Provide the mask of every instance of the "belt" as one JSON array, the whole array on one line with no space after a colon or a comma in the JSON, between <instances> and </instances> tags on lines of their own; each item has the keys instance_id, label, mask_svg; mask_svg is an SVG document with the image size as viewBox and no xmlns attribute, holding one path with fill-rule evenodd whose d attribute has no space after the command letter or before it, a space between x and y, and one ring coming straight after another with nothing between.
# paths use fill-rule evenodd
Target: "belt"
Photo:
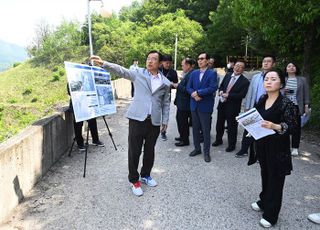
<instances>
[{"instance_id":1,"label":"belt","mask_svg":"<svg viewBox=\"0 0 320 230\"><path fill-rule=\"evenodd\" d=\"M146 120L149 119L151 119L151 115L149 113L146 118Z\"/></svg>"}]
</instances>

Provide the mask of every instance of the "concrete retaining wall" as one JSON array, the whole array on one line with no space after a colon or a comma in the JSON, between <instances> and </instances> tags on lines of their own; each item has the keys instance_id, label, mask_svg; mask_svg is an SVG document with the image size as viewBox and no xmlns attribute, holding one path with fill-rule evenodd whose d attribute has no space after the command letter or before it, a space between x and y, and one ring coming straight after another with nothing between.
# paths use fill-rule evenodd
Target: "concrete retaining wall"
<instances>
[{"instance_id":1,"label":"concrete retaining wall","mask_svg":"<svg viewBox=\"0 0 320 230\"><path fill-rule=\"evenodd\" d=\"M62 154L66 152L71 145L73 138L73 121L72 114L65 112L60 113L43 119L36 122L17 135L0 144L0 223L5 220L6 216L21 202L24 197L42 177L56 161L60 158ZM112 81L114 93L117 98L131 98L131 82L124 79L120 79Z\"/></svg>"},{"instance_id":2,"label":"concrete retaining wall","mask_svg":"<svg viewBox=\"0 0 320 230\"><path fill-rule=\"evenodd\" d=\"M67 112L62 112L36 122L14 137L0 144L0 222L4 221L5 218L16 206L41 178L71 145L73 137L73 128L72 115Z\"/></svg>"}]
</instances>

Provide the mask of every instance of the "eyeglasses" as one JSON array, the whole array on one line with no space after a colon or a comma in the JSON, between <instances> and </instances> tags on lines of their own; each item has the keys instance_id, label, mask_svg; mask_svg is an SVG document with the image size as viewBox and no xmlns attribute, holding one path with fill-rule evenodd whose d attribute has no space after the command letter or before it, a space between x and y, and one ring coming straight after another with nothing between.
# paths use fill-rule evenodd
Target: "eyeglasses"
<instances>
[{"instance_id":1,"label":"eyeglasses","mask_svg":"<svg viewBox=\"0 0 320 230\"><path fill-rule=\"evenodd\" d=\"M207 59L203 57L199 57L201 58L198 58L198 60L202 60Z\"/></svg>"},{"instance_id":2,"label":"eyeglasses","mask_svg":"<svg viewBox=\"0 0 320 230\"><path fill-rule=\"evenodd\" d=\"M158 61L158 58L152 57L150 59L150 57L145 60L154 62Z\"/></svg>"}]
</instances>

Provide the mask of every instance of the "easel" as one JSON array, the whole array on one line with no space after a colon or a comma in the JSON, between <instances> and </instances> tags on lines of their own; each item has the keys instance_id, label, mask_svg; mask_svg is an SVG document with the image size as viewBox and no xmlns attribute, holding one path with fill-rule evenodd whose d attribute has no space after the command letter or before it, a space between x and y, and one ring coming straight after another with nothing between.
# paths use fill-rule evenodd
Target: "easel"
<instances>
[{"instance_id":1,"label":"easel","mask_svg":"<svg viewBox=\"0 0 320 230\"><path fill-rule=\"evenodd\" d=\"M85 179L86 171L87 156L89 145L88 139L89 137L89 125L87 120L87 128L85 146L85 157L84 168L84 172L83 176ZM115 150L117 150L117 148L114 141L112 134L106 121L105 116L102 116L103 119L108 131L110 137L114 146ZM69 152L68 156L71 157L71 153L76 140L74 137L72 145Z\"/></svg>"}]
</instances>

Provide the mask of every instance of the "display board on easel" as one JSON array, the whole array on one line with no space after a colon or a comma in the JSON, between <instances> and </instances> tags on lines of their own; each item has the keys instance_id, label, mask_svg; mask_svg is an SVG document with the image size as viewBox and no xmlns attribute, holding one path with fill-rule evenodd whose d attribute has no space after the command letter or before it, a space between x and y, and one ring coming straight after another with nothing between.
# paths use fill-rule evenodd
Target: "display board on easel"
<instances>
[{"instance_id":1,"label":"display board on easel","mask_svg":"<svg viewBox=\"0 0 320 230\"><path fill-rule=\"evenodd\" d=\"M72 101L73 109L75 117L76 122L88 120L93 118L107 115L111 114L116 113L116 109L115 100L113 94L110 73L105 70L105 69L98 67L75 63L69 62L64 62L67 75L68 85Z\"/></svg>"}]
</instances>

